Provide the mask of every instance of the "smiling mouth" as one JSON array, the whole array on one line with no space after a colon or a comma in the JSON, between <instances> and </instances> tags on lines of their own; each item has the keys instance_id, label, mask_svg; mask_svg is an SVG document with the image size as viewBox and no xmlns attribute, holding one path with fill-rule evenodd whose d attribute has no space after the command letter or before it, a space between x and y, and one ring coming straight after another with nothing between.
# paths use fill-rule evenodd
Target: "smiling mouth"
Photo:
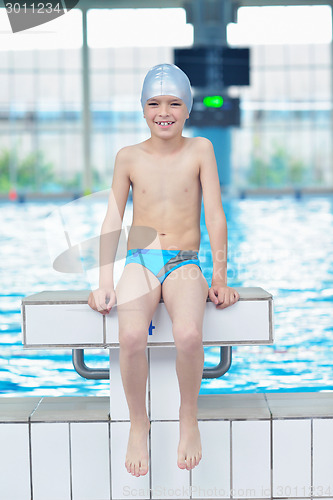
<instances>
[{"instance_id":1,"label":"smiling mouth","mask_svg":"<svg viewBox=\"0 0 333 500\"><path fill-rule=\"evenodd\" d=\"M164 122L162 121L160 122L155 122L156 124L160 126L165 127L172 125L175 122L165 121Z\"/></svg>"}]
</instances>

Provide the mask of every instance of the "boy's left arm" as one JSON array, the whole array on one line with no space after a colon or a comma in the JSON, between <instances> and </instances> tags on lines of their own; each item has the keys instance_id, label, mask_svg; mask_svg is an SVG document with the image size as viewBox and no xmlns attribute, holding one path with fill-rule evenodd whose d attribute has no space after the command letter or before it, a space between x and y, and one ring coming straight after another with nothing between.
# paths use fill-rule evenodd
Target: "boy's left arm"
<instances>
[{"instance_id":1,"label":"boy's left arm","mask_svg":"<svg viewBox=\"0 0 333 500\"><path fill-rule=\"evenodd\" d=\"M205 221L209 236L213 262L213 269L212 282L209 291L209 297L218 309L226 308L238 301L239 295L237 291L227 285L227 223L222 204L220 186L215 156L213 146L209 140L202 138L198 138L200 151L200 178L202 189L205 214Z\"/></svg>"}]
</instances>

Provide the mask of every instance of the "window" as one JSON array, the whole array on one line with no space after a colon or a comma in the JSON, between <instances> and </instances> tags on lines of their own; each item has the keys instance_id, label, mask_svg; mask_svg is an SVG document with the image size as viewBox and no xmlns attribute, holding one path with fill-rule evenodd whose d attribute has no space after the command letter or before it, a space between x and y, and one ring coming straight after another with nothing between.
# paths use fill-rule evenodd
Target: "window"
<instances>
[{"instance_id":1,"label":"window","mask_svg":"<svg viewBox=\"0 0 333 500\"><path fill-rule=\"evenodd\" d=\"M251 46L251 85L248 89L236 88L230 89L231 94L241 98L242 106L242 128L233 130L233 157L234 179L239 186L268 187L280 187L314 185L333 185L333 180L331 167L332 147L329 137L332 133L331 111L332 107L331 82L332 68L331 56L332 26L331 8L327 6L299 6L267 7L241 7L238 12L238 23L228 25L228 42L234 46Z\"/></svg>"}]
</instances>

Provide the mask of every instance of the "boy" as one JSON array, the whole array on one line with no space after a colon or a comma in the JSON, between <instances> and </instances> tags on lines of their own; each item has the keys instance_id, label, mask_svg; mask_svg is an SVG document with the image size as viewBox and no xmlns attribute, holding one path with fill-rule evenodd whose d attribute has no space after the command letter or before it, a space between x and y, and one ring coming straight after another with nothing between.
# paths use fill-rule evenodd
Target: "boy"
<instances>
[{"instance_id":1,"label":"boy","mask_svg":"<svg viewBox=\"0 0 333 500\"><path fill-rule=\"evenodd\" d=\"M215 157L212 145L206 138L183 138L182 130L192 108L192 94L188 78L177 66L166 64L153 67L147 74L142 89L141 102L151 137L142 143L121 149L116 157L112 186L107 213L101 230L99 289L89 295L89 306L103 314L108 314L117 299L120 352L120 367L124 389L129 409L131 425L125 466L130 474L138 476L148 473L148 459L147 440L150 424L146 411L145 401L147 374L147 361L145 353L150 322L162 295L173 324L173 334L177 352L176 366L181 398L179 414L180 422L180 437L177 463L180 468L189 470L197 466L201 458L201 445L197 419L197 400L201 383L204 359L202 340L202 326L207 296L221 309L233 304L240 298L237 291L227 286L226 254L227 242L227 225L221 201L220 187ZM113 283L113 263L130 185L133 192L133 220L127 243L128 251L124 270L115 290ZM209 235L213 260L213 275L210 290L201 272L198 254L200 243L200 217L202 194L204 203L206 225Z\"/></svg>"}]
</instances>

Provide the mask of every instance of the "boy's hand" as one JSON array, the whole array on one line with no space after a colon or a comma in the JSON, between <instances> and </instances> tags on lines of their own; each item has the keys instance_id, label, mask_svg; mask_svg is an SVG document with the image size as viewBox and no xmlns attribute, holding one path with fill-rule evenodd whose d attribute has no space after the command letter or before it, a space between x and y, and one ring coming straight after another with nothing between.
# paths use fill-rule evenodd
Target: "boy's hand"
<instances>
[{"instance_id":1,"label":"boy's hand","mask_svg":"<svg viewBox=\"0 0 333 500\"><path fill-rule=\"evenodd\" d=\"M225 285L214 283L212 283L211 287L208 294L211 301L215 304L217 309L222 309L234 304L239 300L239 296L238 292L234 289Z\"/></svg>"},{"instance_id":2,"label":"boy's hand","mask_svg":"<svg viewBox=\"0 0 333 500\"><path fill-rule=\"evenodd\" d=\"M108 289L110 290L104 289L99 288L91 292L88 299L88 305L93 309L99 312L103 315L108 314L116 301L116 297L114 289Z\"/></svg>"}]
</instances>

